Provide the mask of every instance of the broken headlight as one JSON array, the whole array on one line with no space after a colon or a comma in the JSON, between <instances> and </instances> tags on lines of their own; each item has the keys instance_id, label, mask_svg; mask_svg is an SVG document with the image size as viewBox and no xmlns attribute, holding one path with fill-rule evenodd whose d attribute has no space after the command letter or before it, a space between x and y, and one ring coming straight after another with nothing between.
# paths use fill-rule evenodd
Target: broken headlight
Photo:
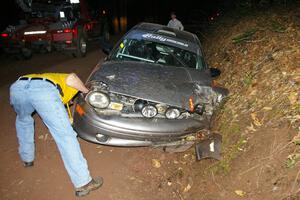
<instances>
[{"instance_id":1,"label":"broken headlight","mask_svg":"<svg viewBox=\"0 0 300 200\"><path fill-rule=\"evenodd\" d=\"M166 118L171 119L175 119L179 117L181 113L180 112L178 109L174 108L171 108L167 109L167 110L165 114Z\"/></svg>"},{"instance_id":2,"label":"broken headlight","mask_svg":"<svg viewBox=\"0 0 300 200\"><path fill-rule=\"evenodd\" d=\"M96 92L97 91L93 92L90 92L87 96L86 98L90 105L94 106L92 107L101 108L99 109L107 108L109 106L110 102L110 100L107 94L100 92Z\"/></svg>"}]
</instances>

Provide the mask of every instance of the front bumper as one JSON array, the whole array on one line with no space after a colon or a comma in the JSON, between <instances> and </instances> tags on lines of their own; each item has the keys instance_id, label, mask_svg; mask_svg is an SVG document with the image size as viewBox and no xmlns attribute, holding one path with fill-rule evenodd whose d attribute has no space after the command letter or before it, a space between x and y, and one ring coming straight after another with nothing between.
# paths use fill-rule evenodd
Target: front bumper
<instances>
[{"instance_id":1,"label":"front bumper","mask_svg":"<svg viewBox=\"0 0 300 200\"><path fill-rule=\"evenodd\" d=\"M172 143L183 141L188 136L209 127L209 121L205 120L197 120L192 118L186 119L173 120L157 118L152 119L123 117L114 115L100 115L80 97L79 97L76 104L80 105L85 114L79 114L74 108L74 128L80 137L88 141L101 144L116 146L148 146Z\"/></svg>"}]
</instances>

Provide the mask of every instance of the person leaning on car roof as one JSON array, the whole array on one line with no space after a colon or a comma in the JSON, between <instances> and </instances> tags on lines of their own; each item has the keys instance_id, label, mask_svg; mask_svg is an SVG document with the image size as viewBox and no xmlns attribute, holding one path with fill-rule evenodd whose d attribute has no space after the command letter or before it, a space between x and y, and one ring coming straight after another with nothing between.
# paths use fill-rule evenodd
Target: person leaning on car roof
<instances>
[{"instance_id":1,"label":"person leaning on car roof","mask_svg":"<svg viewBox=\"0 0 300 200\"><path fill-rule=\"evenodd\" d=\"M180 30L184 30L184 28L182 24L176 17L176 16L175 12L172 12L171 15L171 19L168 23L167 25L168 27Z\"/></svg>"},{"instance_id":2,"label":"person leaning on car roof","mask_svg":"<svg viewBox=\"0 0 300 200\"><path fill-rule=\"evenodd\" d=\"M76 74L52 73L45 73L43 74L34 74L24 75L11 85L10 90L10 102L17 114L16 121L16 130L19 143L19 153L25 167L29 167L33 166L35 149L34 142L34 121L31 114L36 111L48 128L54 139L57 145L66 169L75 188L75 192L76 196L85 196L91 191L99 188L104 183L101 177L95 179L91 178L86 159L83 157L77 137L77 133L73 130L66 110L63 104L67 104L79 91L87 94L88 90Z\"/></svg>"}]
</instances>

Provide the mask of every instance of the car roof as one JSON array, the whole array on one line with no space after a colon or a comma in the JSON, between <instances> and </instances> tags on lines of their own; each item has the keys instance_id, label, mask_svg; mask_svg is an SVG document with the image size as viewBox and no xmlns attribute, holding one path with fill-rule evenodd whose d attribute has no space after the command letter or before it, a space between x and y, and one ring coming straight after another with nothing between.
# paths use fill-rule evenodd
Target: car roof
<instances>
[{"instance_id":1,"label":"car roof","mask_svg":"<svg viewBox=\"0 0 300 200\"><path fill-rule=\"evenodd\" d=\"M201 50L201 46L199 41L196 35L186 31L183 31L171 28L163 25L151 23L147 23L143 22L133 27L125 36L125 38L137 38L135 39L142 37L145 39L151 40L155 40L164 43L169 43L169 45L171 45L194 52L198 54L202 54ZM149 35L144 35L147 34Z\"/></svg>"},{"instance_id":2,"label":"car roof","mask_svg":"<svg viewBox=\"0 0 300 200\"><path fill-rule=\"evenodd\" d=\"M176 38L179 39L191 42L198 42L197 39L196 35L186 31L183 31L165 26L160 24L151 23L147 23L143 22L135 26L133 29L138 29L143 30L150 33L150 32L153 33L164 36L168 36L173 38L176 39Z\"/></svg>"}]
</instances>

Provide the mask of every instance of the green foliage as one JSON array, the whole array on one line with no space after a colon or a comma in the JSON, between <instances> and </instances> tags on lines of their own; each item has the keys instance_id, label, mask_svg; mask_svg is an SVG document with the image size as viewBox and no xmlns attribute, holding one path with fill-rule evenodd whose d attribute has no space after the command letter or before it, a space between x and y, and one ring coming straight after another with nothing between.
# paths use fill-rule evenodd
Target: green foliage
<instances>
[{"instance_id":1,"label":"green foliage","mask_svg":"<svg viewBox=\"0 0 300 200\"><path fill-rule=\"evenodd\" d=\"M272 20L271 22L272 30L275 32L284 33L286 29L283 25L276 21Z\"/></svg>"},{"instance_id":2,"label":"green foliage","mask_svg":"<svg viewBox=\"0 0 300 200\"><path fill-rule=\"evenodd\" d=\"M296 108L297 115L298 114L300 114L300 106L299 104Z\"/></svg>"},{"instance_id":3,"label":"green foliage","mask_svg":"<svg viewBox=\"0 0 300 200\"><path fill-rule=\"evenodd\" d=\"M225 173L225 174L230 172L232 160L236 158L243 149L245 145L247 142L243 137L239 137L241 138L235 143L224 149L224 155L223 159L216 164L214 165L210 168L213 172L220 173Z\"/></svg>"},{"instance_id":4,"label":"green foliage","mask_svg":"<svg viewBox=\"0 0 300 200\"><path fill-rule=\"evenodd\" d=\"M245 78L244 76L243 82L246 86L250 86L252 83L253 79L253 75L250 73L246 73Z\"/></svg>"},{"instance_id":5,"label":"green foliage","mask_svg":"<svg viewBox=\"0 0 300 200\"><path fill-rule=\"evenodd\" d=\"M287 168L291 168L295 166L296 163L300 161L300 153L295 153L290 155L289 155L287 160L286 162L286 166Z\"/></svg>"},{"instance_id":6,"label":"green foliage","mask_svg":"<svg viewBox=\"0 0 300 200\"><path fill-rule=\"evenodd\" d=\"M249 29L243 33L237 36L232 39L234 44L236 44L251 40L253 35L259 30L256 28L252 28L250 29Z\"/></svg>"}]
</instances>

